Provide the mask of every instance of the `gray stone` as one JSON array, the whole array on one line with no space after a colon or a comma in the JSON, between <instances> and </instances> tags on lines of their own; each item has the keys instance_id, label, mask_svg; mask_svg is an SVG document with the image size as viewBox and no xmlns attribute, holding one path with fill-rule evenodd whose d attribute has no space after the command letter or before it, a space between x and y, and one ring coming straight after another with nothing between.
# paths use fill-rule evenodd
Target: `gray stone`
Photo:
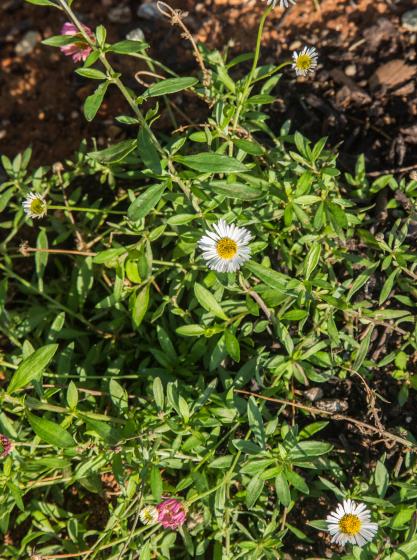
<instances>
[{"instance_id":1,"label":"gray stone","mask_svg":"<svg viewBox=\"0 0 417 560\"><path fill-rule=\"evenodd\" d=\"M161 19L162 16L157 7L157 3L144 3L139 6L139 7L137 11L137 16L140 18L148 20L152 20Z\"/></svg>"},{"instance_id":2,"label":"gray stone","mask_svg":"<svg viewBox=\"0 0 417 560\"><path fill-rule=\"evenodd\" d=\"M323 397L323 390L319 387L313 387L303 392L304 397L313 402Z\"/></svg>"},{"instance_id":3,"label":"gray stone","mask_svg":"<svg viewBox=\"0 0 417 560\"><path fill-rule=\"evenodd\" d=\"M129 6L123 4L111 9L108 13L108 18L111 22L116 23L129 23L132 19L132 14Z\"/></svg>"},{"instance_id":4,"label":"gray stone","mask_svg":"<svg viewBox=\"0 0 417 560\"><path fill-rule=\"evenodd\" d=\"M24 56L31 53L34 49L37 43L39 43L41 39L41 36L39 32L31 30L31 31L26 32L22 39L17 43L15 47L15 51L18 56Z\"/></svg>"},{"instance_id":5,"label":"gray stone","mask_svg":"<svg viewBox=\"0 0 417 560\"><path fill-rule=\"evenodd\" d=\"M413 9L404 13L402 17L402 24L407 30L412 31L417 31L417 9Z\"/></svg>"},{"instance_id":6,"label":"gray stone","mask_svg":"<svg viewBox=\"0 0 417 560\"><path fill-rule=\"evenodd\" d=\"M138 28L133 29L126 35L126 39L134 41L137 41L141 42L145 41L145 36L143 31L140 27L136 27Z\"/></svg>"}]
</instances>

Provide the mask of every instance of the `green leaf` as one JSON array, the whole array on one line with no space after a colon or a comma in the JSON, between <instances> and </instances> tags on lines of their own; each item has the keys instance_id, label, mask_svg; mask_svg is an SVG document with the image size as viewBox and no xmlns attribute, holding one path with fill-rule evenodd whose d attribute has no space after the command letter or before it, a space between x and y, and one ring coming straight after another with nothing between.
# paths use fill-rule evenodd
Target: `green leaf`
<instances>
[{"instance_id":1,"label":"green leaf","mask_svg":"<svg viewBox=\"0 0 417 560\"><path fill-rule=\"evenodd\" d=\"M24 0L27 2L34 5L45 6L49 6L56 7L56 5L53 1L49 0Z\"/></svg>"},{"instance_id":2,"label":"green leaf","mask_svg":"<svg viewBox=\"0 0 417 560\"><path fill-rule=\"evenodd\" d=\"M368 328L368 331L366 335L363 339L356 354L355 361L353 365L353 369L357 371L361 366L365 359L368 351L372 335L374 327L371 324Z\"/></svg>"},{"instance_id":3,"label":"green leaf","mask_svg":"<svg viewBox=\"0 0 417 560\"><path fill-rule=\"evenodd\" d=\"M124 54L137 53L147 49L150 45L145 42L138 41L132 40L124 40L111 45L108 49L108 51L118 54Z\"/></svg>"},{"instance_id":4,"label":"green leaf","mask_svg":"<svg viewBox=\"0 0 417 560\"><path fill-rule=\"evenodd\" d=\"M138 137L138 149L142 160L147 168L148 168L158 175L162 173L160 158L157 150L152 142L150 133L146 128L142 127L139 132Z\"/></svg>"},{"instance_id":5,"label":"green leaf","mask_svg":"<svg viewBox=\"0 0 417 560\"><path fill-rule=\"evenodd\" d=\"M150 477L150 484L153 498L157 501L160 501L162 495L163 489L163 483L159 468L154 465L151 470Z\"/></svg>"},{"instance_id":6,"label":"green leaf","mask_svg":"<svg viewBox=\"0 0 417 560\"><path fill-rule=\"evenodd\" d=\"M112 261L118 257L122 255L128 251L123 247L116 247L99 252L93 259L94 264L103 264L107 262Z\"/></svg>"},{"instance_id":7,"label":"green leaf","mask_svg":"<svg viewBox=\"0 0 417 560\"><path fill-rule=\"evenodd\" d=\"M74 382L70 380L67 391L66 398L69 408L74 409L77 407L78 401L78 391L76 386Z\"/></svg>"},{"instance_id":8,"label":"green leaf","mask_svg":"<svg viewBox=\"0 0 417 560\"><path fill-rule=\"evenodd\" d=\"M89 68L80 68L75 71L78 75L87 78L101 80L106 80L107 78L105 74L101 71L97 69Z\"/></svg>"},{"instance_id":9,"label":"green leaf","mask_svg":"<svg viewBox=\"0 0 417 560\"><path fill-rule=\"evenodd\" d=\"M199 304L205 309L221 319L226 320L228 319L221 306L217 301L211 292L204 287L198 283L194 283L194 293Z\"/></svg>"},{"instance_id":10,"label":"green leaf","mask_svg":"<svg viewBox=\"0 0 417 560\"><path fill-rule=\"evenodd\" d=\"M58 344L49 344L38 349L21 363L15 372L8 387L7 392L10 394L24 387L40 376L52 359L58 348Z\"/></svg>"},{"instance_id":11,"label":"green leaf","mask_svg":"<svg viewBox=\"0 0 417 560\"><path fill-rule=\"evenodd\" d=\"M87 97L84 104L84 115L87 121L91 122L96 115L104 99L109 84L110 83L106 81L98 86L93 94Z\"/></svg>"},{"instance_id":12,"label":"green leaf","mask_svg":"<svg viewBox=\"0 0 417 560\"><path fill-rule=\"evenodd\" d=\"M265 450L265 433L262 415L260 411L256 402L255 398L251 396L248 400L247 407L247 411L249 423L251 429L258 444Z\"/></svg>"},{"instance_id":13,"label":"green leaf","mask_svg":"<svg viewBox=\"0 0 417 560\"><path fill-rule=\"evenodd\" d=\"M275 483L276 488L277 496L281 504L287 507L291 504L291 495L289 486L286 478L284 474L280 473L276 478Z\"/></svg>"},{"instance_id":14,"label":"green leaf","mask_svg":"<svg viewBox=\"0 0 417 560\"><path fill-rule=\"evenodd\" d=\"M242 183L228 183L221 181L212 181L210 184L210 188L218 194L222 195L228 198L243 200L255 200L264 197L266 193L252 186L247 185Z\"/></svg>"},{"instance_id":15,"label":"green leaf","mask_svg":"<svg viewBox=\"0 0 417 560\"><path fill-rule=\"evenodd\" d=\"M245 264L245 268L251 272L266 284L271 287L285 294L289 293L286 287L288 281L288 277L269 268L267 268L253 261L250 261Z\"/></svg>"},{"instance_id":16,"label":"green leaf","mask_svg":"<svg viewBox=\"0 0 417 560\"><path fill-rule=\"evenodd\" d=\"M414 537L411 541L398 547L393 553L388 560L414 560L417 556L417 537Z\"/></svg>"},{"instance_id":17,"label":"green leaf","mask_svg":"<svg viewBox=\"0 0 417 560\"><path fill-rule=\"evenodd\" d=\"M109 383L109 390L112 402L117 408L121 412L125 412L128 408L128 396L126 390L120 385L116 379L112 378Z\"/></svg>"},{"instance_id":18,"label":"green leaf","mask_svg":"<svg viewBox=\"0 0 417 560\"><path fill-rule=\"evenodd\" d=\"M316 241L311 247L305 259L304 264L304 276L307 281L316 267L319 261L321 253L321 245Z\"/></svg>"},{"instance_id":19,"label":"green leaf","mask_svg":"<svg viewBox=\"0 0 417 560\"><path fill-rule=\"evenodd\" d=\"M263 147L255 142L244 139L237 139L232 142L238 147L236 148L238 148L246 153L256 156L263 155L264 151Z\"/></svg>"},{"instance_id":20,"label":"green leaf","mask_svg":"<svg viewBox=\"0 0 417 560\"><path fill-rule=\"evenodd\" d=\"M29 412L28 413L28 419L31 426L36 435L42 440L50 444L59 448L65 448L74 447L76 443L70 433L58 424L45 418L36 416Z\"/></svg>"},{"instance_id":21,"label":"green leaf","mask_svg":"<svg viewBox=\"0 0 417 560\"><path fill-rule=\"evenodd\" d=\"M300 442L290 450L288 457L289 460L294 462L307 461L313 458L329 453L332 449L332 445L324 442L314 441L304 441Z\"/></svg>"},{"instance_id":22,"label":"green leaf","mask_svg":"<svg viewBox=\"0 0 417 560\"><path fill-rule=\"evenodd\" d=\"M164 394L164 390L161 379L158 377L156 377L153 382L153 392L155 403L156 405L159 410L163 410L164 408L164 403L165 399Z\"/></svg>"},{"instance_id":23,"label":"green leaf","mask_svg":"<svg viewBox=\"0 0 417 560\"><path fill-rule=\"evenodd\" d=\"M72 36L64 35L57 35L48 38L42 41L42 45L43 44L47 46L58 47L65 46L71 44L73 44L76 39L72 34Z\"/></svg>"},{"instance_id":24,"label":"green leaf","mask_svg":"<svg viewBox=\"0 0 417 560\"><path fill-rule=\"evenodd\" d=\"M261 494L264 487L264 482L259 475L255 475L250 481L247 487L246 492L246 506L249 510L253 507Z\"/></svg>"},{"instance_id":25,"label":"green leaf","mask_svg":"<svg viewBox=\"0 0 417 560\"><path fill-rule=\"evenodd\" d=\"M375 472L375 483L379 498L383 498L384 497L388 487L389 481L389 475L387 470L385 466L381 461L377 461Z\"/></svg>"},{"instance_id":26,"label":"green leaf","mask_svg":"<svg viewBox=\"0 0 417 560\"><path fill-rule=\"evenodd\" d=\"M240 362L240 347L239 343L237 339L232 332L228 329L226 329L224 334L225 342L226 349L230 357L236 362Z\"/></svg>"},{"instance_id":27,"label":"green leaf","mask_svg":"<svg viewBox=\"0 0 417 560\"><path fill-rule=\"evenodd\" d=\"M191 324L193 325L186 325L179 327L176 329L176 333L183 336L199 336L205 333L205 329L199 325L195 324Z\"/></svg>"},{"instance_id":28,"label":"green leaf","mask_svg":"<svg viewBox=\"0 0 417 560\"><path fill-rule=\"evenodd\" d=\"M148 308L149 302L149 294L150 288L148 283L136 296L133 307L132 312L132 318L134 326L138 329L142 322Z\"/></svg>"},{"instance_id":29,"label":"green leaf","mask_svg":"<svg viewBox=\"0 0 417 560\"><path fill-rule=\"evenodd\" d=\"M400 273L400 269L394 269L385 281L380 294L379 301L379 305L381 305L386 301L390 294L392 290L393 286L396 276Z\"/></svg>"},{"instance_id":30,"label":"green leaf","mask_svg":"<svg viewBox=\"0 0 417 560\"><path fill-rule=\"evenodd\" d=\"M143 94L143 97L152 97L161 96L169 94L178 92L185 89L192 87L198 83L198 79L193 77L182 77L180 78L170 78L154 84L147 89Z\"/></svg>"},{"instance_id":31,"label":"green leaf","mask_svg":"<svg viewBox=\"0 0 417 560\"><path fill-rule=\"evenodd\" d=\"M147 188L143 193L134 200L128 209L128 215L129 219L133 221L137 221L144 218L158 203L161 198L165 188L165 184L157 184Z\"/></svg>"},{"instance_id":32,"label":"green leaf","mask_svg":"<svg viewBox=\"0 0 417 560\"><path fill-rule=\"evenodd\" d=\"M175 160L184 165L196 171L207 173L205 172L214 173L233 173L244 172L248 170L244 164L235 159L225 155L207 152L204 152L193 155L185 156L175 156Z\"/></svg>"},{"instance_id":33,"label":"green leaf","mask_svg":"<svg viewBox=\"0 0 417 560\"><path fill-rule=\"evenodd\" d=\"M101 163L116 163L121 161L137 147L137 139L129 139L121 142L110 147L100 151L90 152L88 154L89 157Z\"/></svg>"}]
</instances>

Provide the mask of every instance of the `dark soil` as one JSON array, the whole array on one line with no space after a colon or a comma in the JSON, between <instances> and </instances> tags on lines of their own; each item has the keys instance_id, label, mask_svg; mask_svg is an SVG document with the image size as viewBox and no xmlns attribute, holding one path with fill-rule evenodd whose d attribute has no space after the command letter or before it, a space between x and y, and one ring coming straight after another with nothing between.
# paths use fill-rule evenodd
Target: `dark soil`
<instances>
[{"instance_id":1,"label":"dark soil","mask_svg":"<svg viewBox=\"0 0 417 560\"><path fill-rule=\"evenodd\" d=\"M271 125L277 129L284 120L291 119L294 127L314 140L326 134L333 145L340 142L341 166L351 170L359 153L365 153L369 171L416 166L415 146L417 142L417 92L415 88L416 58L416 33L401 27L401 14L415 6L414 0L391 2L384 0L323 0L318 11L311 0L300 0L297 5L283 13L280 9L274 10L267 23L263 46L262 59L267 62L282 60L305 44L316 46L320 54L320 64L315 77L296 79L291 70L287 69L278 89L278 99L271 112ZM116 91L110 91L96 121L88 125L81 113L82 102L95 85L73 74L74 64L57 50L37 44L32 53L19 57L14 48L28 30L39 31L39 39L58 33L66 18L58 11L29 5L20 0L5 0L0 7L0 152L12 156L31 144L34 149L34 164L49 164L69 158L83 138L94 136L103 144L123 137L125 131L114 123L112 117L127 109ZM85 23L93 28L101 22L107 27L110 40L122 40L130 30L140 26L152 47L151 54L182 73L189 73L196 69L189 44L181 38L179 30L163 20L144 20L135 15L140 2L112 0L84 0L74 2L75 9ZM249 51L253 47L259 16L264 6L261 1L241 2L218 0L195 3L188 0L177 0L172 4L190 13L185 20L197 40L212 48L228 48L233 52ZM125 23L109 21L110 10L122 4L130 7L131 18ZM131 86L141 88L132 77L141 67L140 60L123 61L123 69ZM190 112L189 98L185 102L187 115L197 122L202 118L197 106Z\"/></svg>"}]
</instances>

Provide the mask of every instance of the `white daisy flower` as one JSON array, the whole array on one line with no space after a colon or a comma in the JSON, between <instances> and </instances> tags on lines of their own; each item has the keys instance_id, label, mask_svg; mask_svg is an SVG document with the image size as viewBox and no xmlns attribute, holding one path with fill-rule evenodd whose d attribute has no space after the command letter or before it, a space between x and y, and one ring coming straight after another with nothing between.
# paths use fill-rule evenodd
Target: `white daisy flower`
<instances>
[{"instance_id":1,"label":"white daisy flower","mask_svg":"<svg viewBox=\"0 0 417 560\"><path fill-rule=\"evenodd\" d=\"M318 53L314 47L305 47L301 52L294 51L292 56L293 58L293 62L292 67L295 71L298 76L305 76L309 73L313 73L317 65Z\"/></svg>"},{"instance_id":2,"label":"white daisy flower","mask_svg":"<svg viewBox=\"0 0 417 560\"><path fill-rule=\"evenodd\" d=\"M278 4L280 8L288 8L290 4L295 4L296 2L296 0L267 0L267 4L273 7L274 9Z\"/></svg>"},{"instance_id":3,"label":"white daisy flower","mask_svg":"<svg viewBox=\"0 0 417 560\"><path fill-rule=\"evenodd\" d=\"M234 272L238 270L242 264L250 259L250 249L247 245L253 237L247 229L227 224L226 221L221 219L218 223L213 225L215 232L206 230L205 235L199 240L198 244L203 253L203 257L208 263L208 267L219 272Z\"/></svg>"},{"instance_id":4,"label":"white daisy flower","mask_svg":"<svg viewBox=\"0 0 417 560\"><path fill-rule=\"evenodd\" d=\"M139 515L141 522L145 525L149 525L154 524L158 522L158 511L156 507L152 506L146 506L141 510Z\"/></svg>"},{"instance_id":5,"label":"white daisy flower","mask_svg":"<svg viewBox=\"0 0 417 560\"><path fill-rule=\"evenodd\" d=\"M371 522L370 511L365 504L361 503L357 504L348 498L342 502L327 518L328 530L332 537L332 542L336 543L343 546L347 543L362 546L373 539L378 529L378 524Z\"/></svg>"},{"instance_id":6,"label":"white daisy flower","mask_svg":"<svg viewBox=\"0 0 417 560\"><path fill-rule=\"evenodd\" d=\"M41 195L36 193L30 192L22 204L25 213L30 217L39 219L45 216L47 212L47 204L45 200Z\"/></svg>"}]
</instances>

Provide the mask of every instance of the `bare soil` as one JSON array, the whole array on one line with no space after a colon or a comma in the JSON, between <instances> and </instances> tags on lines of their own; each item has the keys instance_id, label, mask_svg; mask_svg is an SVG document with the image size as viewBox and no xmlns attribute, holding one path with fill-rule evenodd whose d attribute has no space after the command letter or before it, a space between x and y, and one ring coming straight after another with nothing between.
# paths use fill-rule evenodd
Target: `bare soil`
<instances>
[{"instance_id":1,"label":"bare soil","mask_svg":"<svg viewBox=\"0 0 417 560\"><path fill-rule=\"evenodd\" d=\"M359 153L365 153L369 170L403 169L407 170L417 164L415 149L417 143L416 34L401 25L401 15L415 6L414 0L324 0L315 6L313 0L300 1L286 12L276 8L267 22L263 43L262 59L267 63L285 59L304 45L316 46L320 54L320 65L314 77L296 78L288 69L277 89L278 98L271 111L271 123L276 128L290 118L294 127L313 139L326 135L332 144L340 143L340 162L345 169L352 169ZM31 144L34 152L33 164L51 164L69 157L84 138L95 136L101 144L124 137L125 131L114 123L112 117L126 109L116 90L111 90L95 122L88 124L81 114L82 102L95 85L73 74L74 64L57 50L40 45L41 39L58 33L66 18L59 11L27 5L21 0L5 0L0 7L0 152L12 156ZM94 27L102 22L108 30L110 40L122 40L130 30L140 26L152 47L151 54L184 74L196 70L189 43L181 38L179 30L163 19L146 20L137 16L138 0L84 0L73 3L84 24ZM251 51L255 40L257 23L264 4L260 1L215 0L197 3L186 0L175 0L174 6L189 13L185 21L197 40L212 48L227 48L233 53ZM16 46L28 30L39 32L39 41L32 52L23 56L16 54ZM132 76L142 67L139 60L123 61L123 69L131 86L141 89ZM130 8L131 17L125 22L110 21L112 9L122 4ZM190 113L196 122L203 117L197 104Z\"/></svg>"}]
</instances>

